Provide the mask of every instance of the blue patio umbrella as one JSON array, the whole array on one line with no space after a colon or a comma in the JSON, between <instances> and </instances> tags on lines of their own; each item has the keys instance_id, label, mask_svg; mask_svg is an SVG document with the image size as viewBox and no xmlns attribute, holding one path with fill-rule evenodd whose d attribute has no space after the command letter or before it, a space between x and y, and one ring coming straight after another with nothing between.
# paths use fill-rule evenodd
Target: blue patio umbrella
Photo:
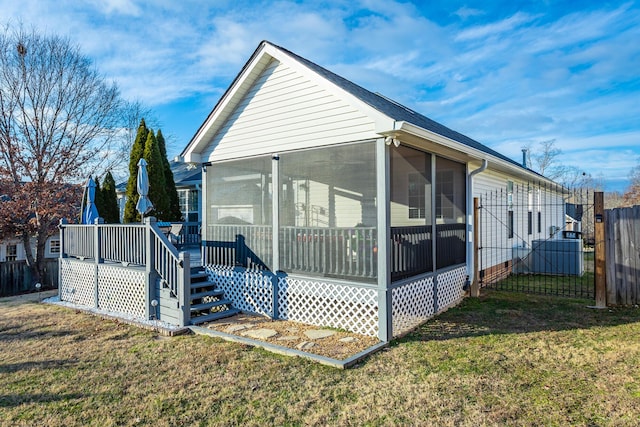
<instances>
[{"instance_id":1,"label":"blue patio umbrella","mask_svg":"<svg viewBox=\"0 0 640 427\"><path fill-rule=\"evenodd\" d=\"M137 211L141 214L141 219L144 220L144 215L153 209L153 205L148 197L149 189L149 181L146 167L147 163L143 158L139 160L138 165L137 186L137 190L139 197L136 207Z\"/></svg>"},{"instance_id":2,"label":"blue patio umbrella","mask_svg":"<svg viewBox=\"0 0 640 427\"><path fill-rule=\"evenodd\" d=\"M94 224L95 220L99 217L99 214L95 202L96 183L90 177L86 185L87 199L86 206L83 212L82 219L82 224Z\"/></svg>"}]
</instances>

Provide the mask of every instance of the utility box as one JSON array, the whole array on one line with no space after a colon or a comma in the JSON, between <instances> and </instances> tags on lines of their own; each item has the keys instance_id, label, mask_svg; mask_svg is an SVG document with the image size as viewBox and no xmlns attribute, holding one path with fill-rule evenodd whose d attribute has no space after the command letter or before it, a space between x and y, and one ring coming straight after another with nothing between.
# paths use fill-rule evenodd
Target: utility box
<instances>
[{"instance_id":1,"label":"utility box","mask_svg":"<svg viewBox=\"0 0 640 427\"><path fill-rule=\"evenodd\" d=\"M531 272L537 274L564 275L582 276L584 273L584 267L582 243L582 239L553 239L549 240L536 240L532 241L531 265Z\"/></svg>"}]
</instances>

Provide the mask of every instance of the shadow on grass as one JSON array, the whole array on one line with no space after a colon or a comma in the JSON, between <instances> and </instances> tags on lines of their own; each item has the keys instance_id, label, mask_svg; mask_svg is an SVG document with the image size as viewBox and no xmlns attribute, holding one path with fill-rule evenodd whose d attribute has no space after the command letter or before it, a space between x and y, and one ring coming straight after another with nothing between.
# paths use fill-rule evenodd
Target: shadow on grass
<instances>
[{"instance_id":1,"label":"shadow on grass","mask_svg":"<svg viewBox=\"0 0 640 427\"><path fill-rule=\"evenodd\" d=\"M640 322L640 308L623 308L593 309L587 307L594 304L593 300L568 298L489 290L484 290L480 298L466 298L461 304L434 318L399 340L399 342L414 341L446 340L467 337L482 336L496 334L506 334L585 329L596 327L603 327Z\"/></svg>"},{"instance_id":2,"label":"shadow on grass","mask_svg":"<svg viewBox=\"0 0 640 427\"><path fill-rule=\"evenodd\" d=\"M0 408L9 408L19 406L23 404L40 404L59 401L65 401L85 398L87 396L79 393L62 394L56 393L57 394L45 393L37 393L33 394L0 394Z\"/></svg>"},{"instance_id":3,"label":"shadow on grass","mask_svg":"<svg viewBox=\"0 0 640 427\"><path fill-rule=\"evenodd\" d=\"M76 364L76 362L71 360L67 360L61 359L60 360L52 359L53 360L33 361L23 362L19 363L5 364L0 364L0 373L13 373L24 370L33 370L56 369L67 366Z\"/></svg>"}]
</instances>

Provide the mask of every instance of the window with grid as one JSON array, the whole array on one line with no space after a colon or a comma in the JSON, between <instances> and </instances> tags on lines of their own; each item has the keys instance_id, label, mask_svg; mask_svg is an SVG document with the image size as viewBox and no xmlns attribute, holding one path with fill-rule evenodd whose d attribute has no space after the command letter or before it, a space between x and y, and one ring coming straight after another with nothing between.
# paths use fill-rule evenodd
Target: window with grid
<instances>
[{"instance_id":1,"label":"window with grid","mask_svg":"<svg viewBox=\"0 0 640 427\"><path fill-rule=\"evenodd\" d=\"M6 257L6 261L16 261L17 259L17 245L7 245L6 250L7 252Z\"/></svg>"},{"instance_id":2,"label":"window with grid","mask_svg":"<svg viewBox=\"0 0 640 427\"><path fill-rule=\"evenodd\" d=\"M408 193L409 215L409 219L425 218L425 186L426 180L422 173L410 173L408 176Z\"/></svg>"}]
</instances>

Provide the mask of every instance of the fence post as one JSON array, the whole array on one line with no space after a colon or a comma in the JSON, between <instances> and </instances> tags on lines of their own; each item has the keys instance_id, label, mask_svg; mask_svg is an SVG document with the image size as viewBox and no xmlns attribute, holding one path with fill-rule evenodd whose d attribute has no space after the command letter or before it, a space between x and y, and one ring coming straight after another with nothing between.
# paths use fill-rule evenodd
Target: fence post
<instances>
[{"instance_id":1,"label":"fence post","mask_svg":"<svg viewBox=\"0 0 640 427\"><path fill-rule=\"evenodd\" d=\"M479 259L479 213L480 215L479 206L479 198L474 196L473 201L473 280L471 284L470 293L470 297L479 297Z\"/></svg>"},{"instance_id":2,"label":"fence post","mask_svg":"<svg viewBox=\"0 0 640 427\"><path fill-rule=\"evenodd\" d=\"M603 192L594 192L594 221L595 243L594 247L595 251L594 257L595 259L595 299L596 303L595 308L606 308L606 266L605 243L604 201Z\"/></svg>"}]
</instances>

